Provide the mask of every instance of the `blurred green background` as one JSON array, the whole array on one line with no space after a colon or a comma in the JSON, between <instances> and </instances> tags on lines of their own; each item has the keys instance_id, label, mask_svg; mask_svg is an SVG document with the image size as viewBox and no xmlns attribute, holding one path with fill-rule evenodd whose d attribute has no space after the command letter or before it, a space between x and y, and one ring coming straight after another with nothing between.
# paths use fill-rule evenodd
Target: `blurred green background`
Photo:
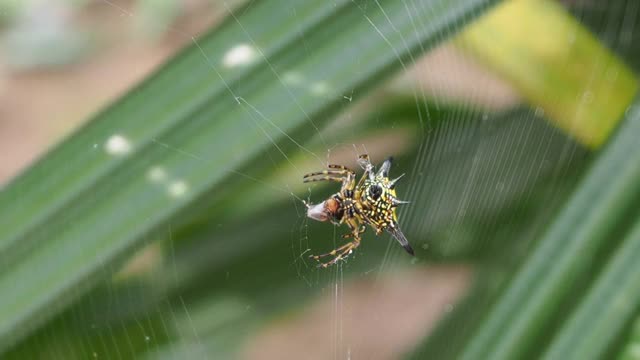
<instances>
[{"instance_id":1,"label":"blurred green background","mask_svg":"<svg viewBox=\"0 0 640 360\"><path fill-rule=\"evenodd\" d=\"M0 358L399 359L640 358L637 315L640 303L640 223L637 203L640 198L640 111L635 73L640 65L640 7L635 1L475 0L334 1L100 0L0 0L0 227ZM397 190L400 198L412 202L399 211L400 224L417 254L411 258L387 235L377 237L368 230L358 251L337 266L319 270L309 256L339 247L345 228L307 219L302 199L316 203L338 190L335 184L302 184L302 175L335 163L357 168L357 155L366 151L377 165L393 154L392 177L406 173Z\"/></svg>"}]
</instances>

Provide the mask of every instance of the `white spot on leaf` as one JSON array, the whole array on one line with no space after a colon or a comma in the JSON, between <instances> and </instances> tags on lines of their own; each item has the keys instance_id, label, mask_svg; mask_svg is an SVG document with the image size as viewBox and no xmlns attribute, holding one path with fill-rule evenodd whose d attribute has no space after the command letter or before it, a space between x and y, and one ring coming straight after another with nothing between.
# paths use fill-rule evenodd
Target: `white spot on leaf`
<instances>
[{"instance_id":1,"label":"white spot on leaf","mask_svg":"<svg viewBox=\"0 0 640 360\"><path fill-rule=\"evenodd\" d=\"M165 181L167 178L167 173L165 169L163 167L159 166L155 166L151 168L150 168L148 172L147 173L147 178L152 182L159 183Z\"/></svg>"},{"instance_id":2,"label":"white spot on leaf","mask_svg":"<svg viewBox=\"0 0 640 360\"><path fill-rule=\"evenodd\" d=\"M181 180L179 180L171 183L168 187L168 192L170 196L175 197L180 197L184 195L187 191L188 187L187 183Z\"/></svg>"},{"instance_id":3,"label":"white spot on leaf","mask_svg":"<svg viewBox=\"0 0 640 360\"><path fill-rule=\"evenodd\" d=\"M310 90L312 94L317 95L324 95L328 93L329 91L329 87L327 83L323 81L319 81L311 85Z\"/></svg>"},{"instance_id":4,"label":"white spot on leaf","mask_svg":"<svg viewBox=\"0 0 640 360\"><path fill-rule=\"evenodd\" d=\"M233 67L242 65L246 65L252 62L255 58L257 53L254 47L247 44L239 44L229 50L225 54L223 58L223 65L227 67Z\"/></svg>"},{"instance_id":5,"label":"white spot on leaf","mask_svg":"<svg viewBox=\"0 0 640 360\"><path fill-rule=\"evenodd\" d=\"M130 152L132 147L129 140L123 136L118 134L113 134L105 143L105 150L108 154L113 155L124 155Z\"/></svg>"}]
</instances>

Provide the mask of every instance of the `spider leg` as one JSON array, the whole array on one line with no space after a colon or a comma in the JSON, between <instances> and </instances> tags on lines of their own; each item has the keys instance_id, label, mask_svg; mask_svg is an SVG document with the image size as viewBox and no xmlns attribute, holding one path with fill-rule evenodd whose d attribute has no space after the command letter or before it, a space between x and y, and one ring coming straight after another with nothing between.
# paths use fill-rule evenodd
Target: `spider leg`
<instances>
[{"instance_id":1,"label":"spider leg","mask_svg":"<svg viewBox=\"0 0 640 360\"><path fill-rule=\"evenodd\" d=\"M327 268L327 267L336 263L341 260L346 258L356 248L360 245L361 239L360 234L364 232L367 229L364 225L359 228L349 224L353 232L341 236L344 238L349 238L353 237L353 240L327 253L318 255L311 255L310 257L319 262L319 267ZM320 259L328 256L333 258L326 262L320 262Z\"/></svg>"},{"instance_id":2,"label":"spider leg","mask_svg":"<svg viewBox=\"0 0 640 360\"><path fill-rule=\"evenodd\" d=\"M366 226L364 225L362 225L360 229L357 233L356 232L346 233L348 234L343 234L342 237L344 239L346 239L351 238L356 236L354 234L359 234L357 235L364 233L366 230Z\"/></svg>"},{"instance_id":3,"label":"spider leg","mask_svg":"<svg viewBox=\"0 0 640 360\"><path fill-rule=\"evenodd\" d=\"M365 153L366 154L360 154L358 158L358 162L362 164L365 164L370 163L369 155Z\"/></svg>"},{"instance_id":4,"label":"spider leg","mask_svg":"<svg viewBox=\"0 0 640 360\"><path fill-rule=\"evenodd\" d=\"M334 256L339 253L343 251L352 244L349 242L327 253L316 255L310 255L309 257L314 259L318 261L320 259L324 257L330 256Z\"/></svg>"},{"instance_id":5,"label":"spider leg","mask_svg":"<svg viewBox=\"0 0 640 360\"><path fill-rule=\"evenodd\" d=\"M342 182L341 192L344 196L346 198L351 198L352 196L353 191L355 188L355 174L351 173L348 173L346 177L343 178L343 184Z\"/></svg>"},{"instance_id":6,"label":"spider leg","mask_svg":"<svg viewBox=\"0 0 640 360\"><path fill-rule=\"evenodd\" d=\"M345 178L341 177L334 177L328 176L324 176L322 177L310 178L306 178L302 181L305 183L321 181L330 181L343 182Z\"/></svg>"},{"instance_id":7,"label":"spider leg","mask_svg":"<svg viewBox=\"0 0 640 360\"><path fill-rule=\"evenodd\" d=\"M361 154L358 159L358 162L360 166L364 169L364 173L359 183L359 185L361 185L367 177L372 181L373 181L375 176L374 171L374 167L371 163L368 154Z\"/></svg>"},{"instance_id":8,"label":"spider leg","mask_svg":"<svg viewBox=\"0 0 640 360\"><path fill-rule=\"evenodd\" d=\"M369 175L368 171L365 171L362 176L358 182L356 186L357 189L360 189L363 185L364 181L368 178L369 178Z\"/></svg>"},{"instance_id":9,"label":"spider leg","mask_svg":"<svg viewBox=\"0 0 640 360\"><path fill-rule=\"evenodd\" d=\"M353 172L346 170L322 170L324 171L320 171L309 173L304 175L303 178L306 178L321 175L347 175L351 173L352 174Z\"/></svg>"},{"instance_id":10,"label":"spider leg","mask_svg":"<svg viewBox=\"0 0 640 360\"><path fill-rule=\"evenodd\" d=\"M358 164L366 171L372 171L373 169L373 165L372 165L369 157L368 154L360 154L358 158Z\"/></svg>"},{"instance_id":11,"label":"spider leg","mask_svg":"<svg viewBox=\"0 0 640 360\"><path fill-rule=\"evenodd\" d=\"M356 186L357 189L361 188L364 183L367 179L373 180L374 167L371 163L368 155L367 154L363 154L359 156L358 162L360 165L364 170L364 172L362 176L358 182Z\"/></svg>"},{"instance_id":12,"label":"spider leg","mask_svg":"<svg viewBox=\"0 0 640 360\"><path fill-rule=\"evenodd\" d=\"M353 174L354 176L355 174L355 172L349 168L345 166L341 165L333 164L329 164L328 167L330 169L337 169L345 171Z\"/></svg>"},{"instance_id":13,"label":"spider leg","mask_svg":"<svg viewBox=\"0 0 640 360\"><path fill-rule=\"evenodd\" d=\"M333 181L342 182L344 181L353 174L344 170L325 170L323 171L309 173L303 176L303 182L326 181Z\"/></svg>"},{"instance_id":14,"label":"spider leg","mask_svg":"<svg viewBox=\"0 0 640 360\"><path fill-rule=\"evenodd\" d=\"M359 240L354 239L354 240L331 252L334 257L330 260L326 262L321 262L318 267L326 268L332 265L345 258L352 253L355 248L357 248L360 244ZM314 259L319 260L315 258L315 256Z\"/></svg>"}]
</instances>

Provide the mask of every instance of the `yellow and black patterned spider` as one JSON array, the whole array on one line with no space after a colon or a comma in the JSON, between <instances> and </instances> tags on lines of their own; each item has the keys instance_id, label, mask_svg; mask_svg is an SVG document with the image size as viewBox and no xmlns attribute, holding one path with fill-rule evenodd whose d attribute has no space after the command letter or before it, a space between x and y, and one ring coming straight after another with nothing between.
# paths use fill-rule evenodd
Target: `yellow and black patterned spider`
<instances>
[{"instance_id":1,"label":"yellow and black patterned spider","mask_svg":"<svg viewBox=\"0 0 640 360\"><path fill-rule=\"evenodd\" d=\"M325 268L345 258L359 246L361 241L361 235L366 229L366 225L370 225L379 236L386 229L403 247L409 254L414 255L414 251L399 227L397 220L396 207L407 202L396 199L395 184L404 174L393 180L388 179L389 170L393 159L391 157L384 161L377 174L367 155L360 155L358 161L365 172L356 184L356 172L342 165L328 165L328 170L306 174L303 178L303 182L326 181L336 181L342 183L340 191L318 204L307 204L307 216L318 221L330 221L336 224L346 224L350 229L349 233L341 236L346 239L352 237L351 241L325 254L309 256L317 261L324 257L333 257L330 261L320 262L320 266Z\"/></svg>"}]
</instances>

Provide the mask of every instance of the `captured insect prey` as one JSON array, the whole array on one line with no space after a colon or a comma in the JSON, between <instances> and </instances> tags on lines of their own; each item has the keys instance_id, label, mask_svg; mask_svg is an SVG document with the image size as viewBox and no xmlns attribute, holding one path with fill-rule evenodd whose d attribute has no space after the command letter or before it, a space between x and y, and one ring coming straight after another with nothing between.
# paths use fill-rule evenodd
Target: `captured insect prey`
<instances>
[{"instance_id":1,"label":"captured insect prey","mask_svg":"<svg viewBox=\"0 0 640 360\"><path fill-rule=\"evenodd\" d=\"M393 236L409 254L414 255L414 251L399 227L396 212L397 206L408 202L397 199L395 189L396 183L404 174L392 180L388 176L392 161L391 157L384 161L377 174L367 155L359 155L358 161L365 172L356 184L356 172L344 166L329 164L327 170L306 174L303 178L303 182L328 181L341 182L341 190L319 204L305 204L307 208L307 216L318 221L329 221L338 225L345 223L351 231L341 237L352 240L328 253L319 255L311 255L310 257L320 262L320 266L325 268L345 258L359 246L361 241L361 234L365 232L367 225L371 226L379 236L385 230ZM320 261L327 256L331 260L324 262Z\"/></svg>"}]
</instances>

